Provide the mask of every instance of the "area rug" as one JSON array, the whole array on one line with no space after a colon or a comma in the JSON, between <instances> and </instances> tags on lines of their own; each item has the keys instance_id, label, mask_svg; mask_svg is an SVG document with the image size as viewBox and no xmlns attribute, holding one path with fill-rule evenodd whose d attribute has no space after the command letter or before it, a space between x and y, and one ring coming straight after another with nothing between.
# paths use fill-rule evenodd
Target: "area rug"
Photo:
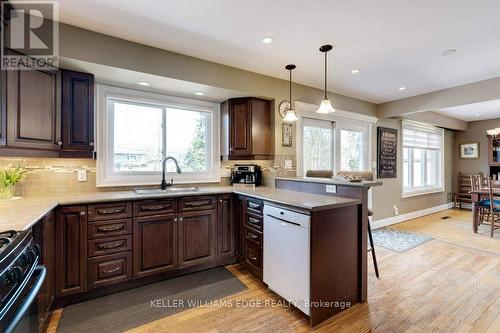
<instances>
[{"instance_id":1,"label":"area rug","mask_svg":"<svg viewBox=\"0 0 500 333\"><path fill-rule=\"evenodd\" d=\"M199 305L206 305L221 298L246 290L248 288L230 272L222 267L186 275L137 288L72 305L64 308L57 332L62 333L70 332L74 333L83 332L110 333L122 332Z\"/></svg>"},{"instance_id":2,"label":"area rug","mask_svg":"<svg viewBox=\"0 0 500 333\"><path fill-rule=\"evenodd\" d=\"M372 231L373 239L375 246L379 246L389 250L397 252L402 253L410 249L414 248L427 242L433 239L432 237L426 235L400 230L389 228L380 228Z\"/></svg>"}]
</instances>

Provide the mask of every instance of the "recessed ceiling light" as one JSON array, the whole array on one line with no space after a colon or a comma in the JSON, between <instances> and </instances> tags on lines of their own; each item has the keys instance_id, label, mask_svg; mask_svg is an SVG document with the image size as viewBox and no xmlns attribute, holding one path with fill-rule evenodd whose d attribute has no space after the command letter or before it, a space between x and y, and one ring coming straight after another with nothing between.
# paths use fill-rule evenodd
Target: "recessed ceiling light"
<instances>
[{"instance_id":1,"label":"recessed ceiling light","mask_svg":"<svg viewBox=\"0 0 500 333\"><path fill-rule=\"evenodd\" d=\"M352 69L351 72L352 74L356 74L360 72L362 70L358 69Z\"/></svg>"},{"instance_id":2,"label":"recessed ceiling light","mask_svg":"<svg viewBox=\"0 0 500 333\"><path fill-rule=\"evenodd\" d=\"M451 55L457 52L457 50L455 49L446 49L448 50L444 50L441 54L442 56L446 56Z\"/></svg>"},{"instance_id":3,"label":"recessed ceiling light","mask_svg":"<svg viewBox=\"0 0 500 333\"><path fill-rule=\"evenodd\" d=\"M273 42L273 38L271 37L263 37L262 40L263 43L268 44L272 43Z\"/></svg>"},{"instance_id":4,"label":"recessed ceiling light","mask_svg":"<svg viewBox=\"0 0 500 333\"><path fill-rule=\"evenodd\" d=\"M480 117L480 114L478 113L479 114L475 114L475 117Z\"/></svg>"},{"instance_id":5,"label":"recessed ceiling light","mask_svg":"<svg viewBox=\"0 0 500 333\"><path fill-rule=\"evenodd\" d=\"M147 82L142 81L137 83L140 85L143 86L149 86L151 85Z\"/></svg>"},{"instance_id":6,"label":"recessed ceiling light","mask_svg":"<svg viewBox=\"0 0 500 333\"><path fill-rule=\"evenodd\" d=\"M403 86L398 88L400 91L403 91L407 89L407 87L406 86Z\"/></svg>"},{"instance_id":7,"label":"recessed ceiling light","mask_svg":"<svg viewBox=\"0 0 500 333\"><path fill-rule=\"evenodd\" d=\"M195 95L202 96L206 94L202 92L195 92Z\"/></svg>"}]
</instances>

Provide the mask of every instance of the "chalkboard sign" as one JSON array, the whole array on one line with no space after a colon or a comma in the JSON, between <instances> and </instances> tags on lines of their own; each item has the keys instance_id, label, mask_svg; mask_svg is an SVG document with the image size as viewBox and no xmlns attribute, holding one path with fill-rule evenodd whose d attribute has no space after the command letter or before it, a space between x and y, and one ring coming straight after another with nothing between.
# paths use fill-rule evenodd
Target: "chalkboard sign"
<instances>
[{"instance_id":1,"label":"chalkboard sign","mask_svg":"<svg viewBox=\"0 0 500 333\"><path fill-rule=\"evenodd\" d=\"M377 138L378 155L377 156L377 178L397 178L397 152L398 130L392 128L378 127Z\"/></svg>"}]
</instances>

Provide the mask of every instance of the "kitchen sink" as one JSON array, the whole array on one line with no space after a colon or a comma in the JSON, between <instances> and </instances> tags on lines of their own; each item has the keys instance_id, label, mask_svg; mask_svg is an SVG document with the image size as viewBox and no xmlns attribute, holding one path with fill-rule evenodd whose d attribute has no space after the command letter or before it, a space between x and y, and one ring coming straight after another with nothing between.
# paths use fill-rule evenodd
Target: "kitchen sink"
<instances>
[{"instance_id":1,"label":"kitchen sink","mask_svg":"<svg viewBox=\"0 0 500 333\"><path fill-rule=\"evenodd\" d=\"M191 192L195 192L199 190L197 187L170 187L165 190L159 189L136 189L135 188L134 193L138 195L150 195L159 194L178 193Z\"/></svg>"}]
</instances>

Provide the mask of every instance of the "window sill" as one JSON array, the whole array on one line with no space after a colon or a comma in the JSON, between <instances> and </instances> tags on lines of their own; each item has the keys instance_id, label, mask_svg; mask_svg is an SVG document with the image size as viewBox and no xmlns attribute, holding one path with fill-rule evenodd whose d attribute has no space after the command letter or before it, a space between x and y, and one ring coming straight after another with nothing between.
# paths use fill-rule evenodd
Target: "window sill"
<instances>
[{"instance_id":1,"label":"window sill","mask_svg":"<svg viewBox=\"0 0 500 333\"><path fill-rule=\"evenodd\" d=\"M432 188L434 189L429 189L417 190L413 191L403 192L402 197L403 198L409 198L419 196L427 195L429 194L442 193L444 192L444 188Z\"/></svg>"},{"instance_id":2,"label":"window sill","mask_svg":"<svg viewBox=\"0 0 500 333\"><path fill-rule=\"evenodd\" d=\"M158 179L150 180L143 179L139 180L112 179L101 179L100 180L98 176L96 187L118 187L125 186L129 187L138 186L150 186L155 185L160 186L161 180L161 175ZM166 179L168 183L173 178L174 185L200 184L209 183L221 183L221 177L199 177L190 179L182 178L175 178L167 176Z\"/></svg>"}]
</instances>

